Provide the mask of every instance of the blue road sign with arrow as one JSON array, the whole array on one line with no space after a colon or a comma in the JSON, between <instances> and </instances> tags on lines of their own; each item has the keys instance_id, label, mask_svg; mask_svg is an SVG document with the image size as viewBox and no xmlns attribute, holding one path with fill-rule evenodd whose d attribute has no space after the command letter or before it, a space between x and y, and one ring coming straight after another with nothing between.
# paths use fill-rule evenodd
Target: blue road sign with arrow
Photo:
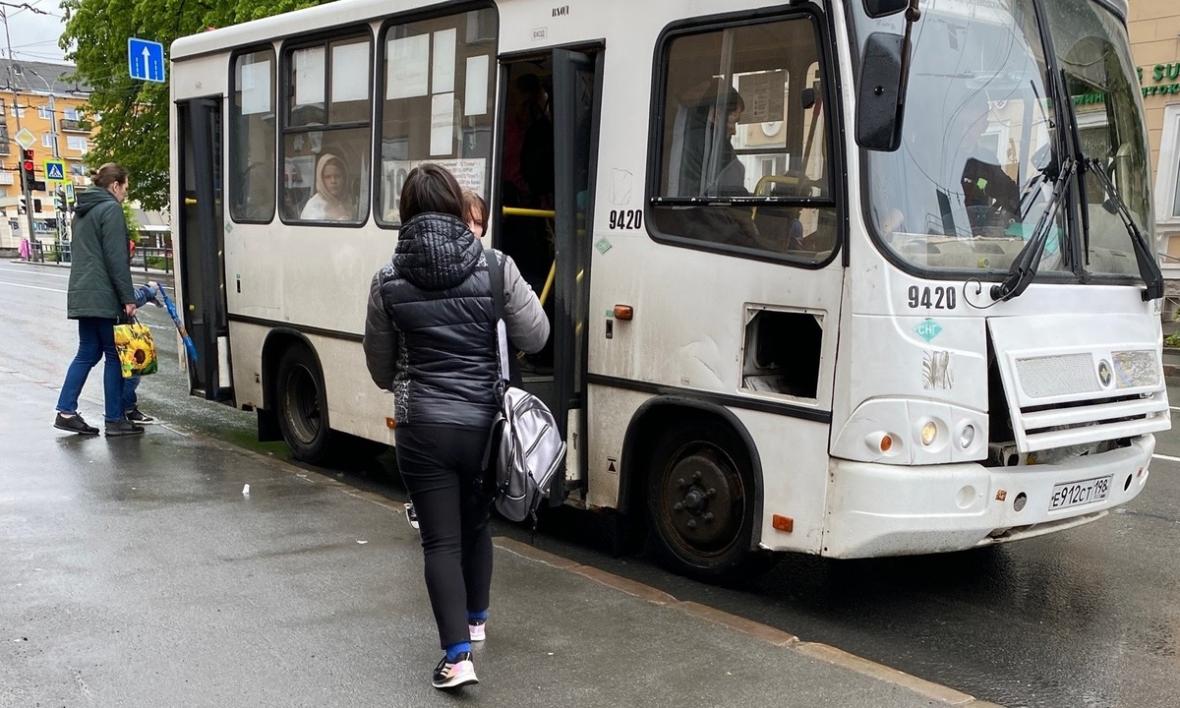
<instances>
[{"instance_id":1,"label":"blue road sign with arrow","mask_svg":"<svg viewBox=\"0 0 1180 708\"><path fill-rule=\"evenodd\" d=\"M164 83L166 79L164 49L162 44L154 41L136 38L128 38L128 52L129 72L132 79Z\"/></svg>"}]
</instances>

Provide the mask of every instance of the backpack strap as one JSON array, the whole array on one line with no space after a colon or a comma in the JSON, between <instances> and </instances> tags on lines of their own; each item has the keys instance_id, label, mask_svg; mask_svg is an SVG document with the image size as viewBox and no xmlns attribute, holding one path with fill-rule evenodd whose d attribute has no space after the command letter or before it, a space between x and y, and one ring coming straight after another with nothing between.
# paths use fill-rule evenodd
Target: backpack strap
<instances>
[{"instance_id":1,"label":"backpack strap","mask_svg":"<svg viewBox=\"0 0 1180 708\"><path fill-rule=\"evenodd\" d=\"M493 249L485 249L484 254L487 263L493 303L493 329L494 333L492 345L498 356L501 383L510 379L510 364L506 331L506 327L504 323L505 303L504 265L497 252Z\"/></svg>"}]
</instances>

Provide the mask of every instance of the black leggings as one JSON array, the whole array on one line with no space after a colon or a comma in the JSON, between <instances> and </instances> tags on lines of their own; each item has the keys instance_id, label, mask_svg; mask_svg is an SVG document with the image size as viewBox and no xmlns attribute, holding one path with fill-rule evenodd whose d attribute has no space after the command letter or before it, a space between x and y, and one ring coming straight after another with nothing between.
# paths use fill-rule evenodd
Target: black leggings
<instances>
[{"instance_id":1,"label":"black leggings","mask_svg":"<svg viewBox=\"0 0 1180 708\"><path fill-rule=\"evenodd\" d=\"M443 648L469 640L468 613L488 610L492 567L492 546L489 528L489 505L478 485L488 430L442 425L408 425L397 428L395 436L398 465L418 517L425 558L425 579Z\"/></svg>"}]
</instances>

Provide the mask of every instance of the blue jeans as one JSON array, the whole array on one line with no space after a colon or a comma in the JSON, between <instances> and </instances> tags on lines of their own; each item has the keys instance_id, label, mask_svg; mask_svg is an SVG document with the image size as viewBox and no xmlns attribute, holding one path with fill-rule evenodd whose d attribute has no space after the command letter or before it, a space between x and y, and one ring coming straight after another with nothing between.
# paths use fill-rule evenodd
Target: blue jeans
<instances>
[{"instance_id":1,"label":"blue jeans","mask_svg":"<svg viewBox=\"0 0 1180 708\"><path fill-rule=\"evenodd\" d=\"M123 382L121 366L115 346L114 333L115 320L87 317L78 318L79 344L78 351L68 369L58 401L57 410L62 413L77 414L78 399L91 369L105 356L105 362L103 379L104 389L105 419L109 422L124 420L123 403Z\"/></svg>"},{"instance_id":2,"label":"blue jeans","mask_svg":"<svg viewBox=\"0 0 1180 708\"><path fill-rule=\"evenodd\" d=\"M123 380L123 387L122 404L124 413L129 413L137 408L137 396L136 391L141 378L138 374Z\"/></svg>"}]
</instances>

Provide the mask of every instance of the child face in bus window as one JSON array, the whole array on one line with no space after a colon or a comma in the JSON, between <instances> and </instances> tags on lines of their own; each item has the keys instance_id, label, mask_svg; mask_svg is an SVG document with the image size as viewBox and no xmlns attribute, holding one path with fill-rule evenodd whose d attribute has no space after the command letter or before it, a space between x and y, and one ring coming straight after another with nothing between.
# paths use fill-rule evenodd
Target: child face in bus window
<instances>
[{"instance_id":1,"label":"child face in bus window","mask_svg":"<svg viewBox=\"0 0 1180 708\"><path fill-rule=\"evenodd\" d=\"M323 173L323 180L325 191L334 198L339 199L343 197L345 182L345 176L342 168L337 162L333 161L325 166Z\"/></svg>"}]
</instances>

